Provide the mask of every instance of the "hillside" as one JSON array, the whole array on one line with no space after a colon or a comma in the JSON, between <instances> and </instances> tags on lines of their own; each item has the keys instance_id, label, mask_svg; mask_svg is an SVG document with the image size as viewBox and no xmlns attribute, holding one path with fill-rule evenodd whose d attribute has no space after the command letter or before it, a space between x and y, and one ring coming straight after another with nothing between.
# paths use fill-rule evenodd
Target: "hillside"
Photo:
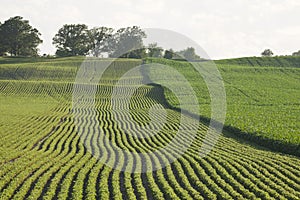
<instances>
[{"instance_id":1,"label":"hillside","mask_svg":"<svg viewBox=\"0 0 300 200\"><path fill-rule=\"evenodd\" d=\"M145 79L154 76L153 72L147 74L141 71L128 75L120 88L123 95L114 97L120 107L125 98L131 93L130 104L132 118L121 115L116 119L112 110L111 98L116 85L125 72L141 64L141 60L120 59L112 63L97 86L95 97L95 109L91 110L84 107L73 110L72 99L76 75L83 58L65 58L42 61L25 60L0 64L0 97L1 101L0 134L0 199L260 199L300 199L300 157L275 152L239 137L234 137L230 131L225 131L220 137L213 150L205 158L199 153L207 133L207 126L204 120L195 125L191 116L180 114L176 108L176 101L169 92L158 85L143 85L136 90L137 83L142 84ZM250 80L254 79L256 88L261 88L272 79L277 80L267 87L273 88L280 83L288 84L286 89L292 86L297 93L299 84L292 85L299 76L299 70L281 72L272 68L259 68L235 66L229 67L224 65L219 67L225 81L229 106L229 123L236 120L235 116L248 117L247 111L257 112L251 107L256 101L251 98L253 93ZM156 135L149 136L137 131L139 125L147 125L149 121L149 108L159 103L166 114L166 123ZM193 127L197 130L193 143L179 159L161 169L155 170L171 158L187 140ZM202 81L191 81L192 87L198 87L197 93L204 111L204 117L209 115L209 101ZM282 90L274 89L268 98L261 96L255 96L259 103L264 100L270 101L272 105L284 104L287 100L293 102L300 98L289 96L289 90L281 100L276 101L271 97ZM171 142L179 128L179 120L182 116L188 123L181 128L184 132L179 137L175 146L161 153L147 154L150 152L161 149ZM169 62L179 71L195 80L194 73L181 62ZM108 60L100 60L85 73L96 74L96 66L101 67ZM137 163L146 164L149 170L147 173L139 173ZM255 121L249 115L254 127L263 128L259 122L263 117ZM268 120L263 123L270 127L274 113L268 113ZM121 152L131 152L134 156L133 163L128 155ZM152 112L153 117L161 119L159 113ZM243 85L243 94L235 87ZM104 160L112 163L114 167L104 164ZM234 108L240 109L231 118ZM266 82L257 80L266 76ZM269 106L274 112L278 112L275 107ZM77 111L80 117L76 119L74 115ZM239 127L240 123L234 123L233 127ZM298 122L294 130L299 131ZM90 84L82 84L84 89ZM208 144L212 144L213 140L207 140ZM281 125L279 118L275 123ZM82 93L91 91L86 88ZM295 77L289 82L289 76ZM145 136L131 134L132 132ZM284 123L292 120L288 118Z\"/></svg>"},{"instance_id":2,"label":"hillside","mask_svg":"<svg viewBox=\"0 0 300 200\"><path fill-rule=\"evenodd\" d=\"M274 57L248 57L229 59L218 60L214 61L218 64L223 65L233 65L252 66L264 66L264 67L268 66L275 67L295 67L299 68L300 66L300 56L276 56Z\"/></svg>"},{"instance_id":3,"label":"hillside","mask_svg":"<svg viewBox=\"0 0 300 200\"><path fill-rule=\"evenodd\" d=\"M300 107L299 101L300 97L300 70L296 67L274 67L265 65L261 66L237 65L228 63L235 63L237 59L221 61L228 64L221 64L217 62L218 68L222 76L224 83L226 92L227 110L225 128L228 132L233 133L237 136L245 138L263 146L268 147L274 150L288 153L300 156L300 123L299 119ZM149 62L155 62L171 66L184 75L193 87L200 103L200 111L190 111L200 115L204 121L209 121L211 113L210 108L210 95L203 79L193 67L186 62L170 61L162 59L149 59ZM168 101L174 107L179 108L179 103L174 96L169 90L165 90L165 94ZM297 63L299 58L295 57L292 63ZM159 75L155 73L151 75L155 77ZM275 62L275 58L270 60ZM244 61L244 58L239 59ZM199 64L204 66L204 64L200 63Z\"/></svg>"}]
</instances>

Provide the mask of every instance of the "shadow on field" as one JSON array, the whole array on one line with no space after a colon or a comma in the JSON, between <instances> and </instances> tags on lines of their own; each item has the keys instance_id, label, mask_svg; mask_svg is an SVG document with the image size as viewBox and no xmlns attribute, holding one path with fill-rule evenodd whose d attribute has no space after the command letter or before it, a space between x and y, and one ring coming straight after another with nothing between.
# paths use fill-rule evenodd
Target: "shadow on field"
<instances>
[{"instance_id":1,"label":"shadow on field","mask_svg":"<svg viewBox=\"0 0 300 200\"><path fill-rule=\"evenodd\" d=\"M300 145L288 143L279 140L275 140L260 136L256 132L251 133L242 131L238 128L228 125L224 124L223 127L223 133L222 131L223 136L235 139L241 143L248 144L256 148L266 150L266 148L275 152L288 154L300 157ZM157 101L159 102L167 108L186 115L195 119L199 119L200 117L200 122L208 126L212 119L201 115L194 114L187 110L183 110L180 108L173 106L166 100L163 86L158 84L152 83L150 84L146 84L154 87L150 93L154 92L157 94L153 96L155 96ZM145 71L141 69L141 74L143 75L145 82L149 82L150 79ZM214 124L220 123L215 121ZM150 98L153 98L152 94ZM157 98L159 95L159 99ZM151 94L146 94L149 95Z\"/></svg>"}]
</instances>

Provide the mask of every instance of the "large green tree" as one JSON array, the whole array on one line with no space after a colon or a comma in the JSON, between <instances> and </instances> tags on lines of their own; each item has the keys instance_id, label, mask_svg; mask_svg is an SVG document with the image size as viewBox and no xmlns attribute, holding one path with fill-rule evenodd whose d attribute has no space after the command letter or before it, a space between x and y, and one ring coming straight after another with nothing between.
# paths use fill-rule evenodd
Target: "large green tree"
<instances>
[{"instance_id":1,"label":"large green tree","mask_svg":"<svg viewBox=\"0 0 300 200\"><path fill-rule=\"evenodd\" d=\"M19 56L34 56L38 54L38 45L43 42L40 38L40 34L38 30L30 25L28 20L23 20L23 17L17 16L9 19L4 22L0 27L0 53L5 54L7 51L10 55Z\"/></svg>"},{"instance_id":2,"label":"large green tree","mask_svg":"<svg viewBox=\"0 0 300 200\"><path fill-rule=\"evenodd\" d=\"M90 49L89 45L88 28L85 24L66 24L61 28L59 29L58 33L54 36L53 40L53 44L57 47L56 55L59 56L69 56L86 55Z\"/></svg>"},{"instance_id":3,"label":"large green tree","mask_svg":"<svg viewBox=\"0 0 300 200\"><path fill-rule=\"evenodd\" d=\"M102 27L96 27L89 30L88 29L89 46L90 52L93 56L98 57L99 57L101 53L104 53L109 52L109 46L108 44L109 40L112 36L113 30L112 28Z\"/></svg>"},{"instance_id":4,"label":"large green tree","mask_svg":"<svg viewBox=\"0 0 300 200\"><path fill-rule=\"evenodd\" d=\"M118 30L117 31L109 41L109 46L110 52L109 56L112 57L135 58L141 58L146 56L146 54L145 49L143 43L143 38L146 38L146 35L144 31L137 26L133 26L133 27L122 28Z\"/></svg>"}]
</instances>

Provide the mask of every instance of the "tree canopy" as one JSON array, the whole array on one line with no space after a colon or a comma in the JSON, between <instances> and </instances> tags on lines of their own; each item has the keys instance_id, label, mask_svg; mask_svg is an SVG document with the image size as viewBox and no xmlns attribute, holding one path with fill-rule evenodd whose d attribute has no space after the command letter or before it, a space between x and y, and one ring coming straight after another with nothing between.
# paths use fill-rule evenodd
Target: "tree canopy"
<instances>
[{"instance_id":1,"label":"tree canopy","mask_svg":"<svg viewBox=\"0 0 300 200\"><path fill-rule=\"evenodd\" d=\"M167 50L164 51L164 56L163 57L167 59L172 59L175 55L174 51L171 49Z\"/></svg>"},{"instance_id":2,"label":"tree canopy","mask_svg":"<svg viewBox=\"0 0 300 200\"><path fill-rule=\"evenodd\" d=\"M59 29L58 33L54 36L53 40L53 44L57 47L56 55L61 56L70 56L85 55L87 54L89 50L89 46L88 41L89 41L88 34L88 27L84 24L67 24L63 26L63 27Z\"/></svg>"},{"instance_id":3,"label":"tree canopy","mask_svg":"<svg viewBox=\"0 0 300 200\"><path fill-rule=\"evenodd\" d=\"M87 31L89 42L90 54L91 54L96 57L99 57L101 53L109 52L109 45L108 43L111 38L112 38L113 34L113 30L112 28L102 27L95 27Z\"/></svg>"},{"instance_id":4,"label":"tree canopy","mask_svg":"<svg viewBox=\"0 0 300 200\"><path fill-rule=\"evenodd\" d=\"M130 27L118 29L116 33L114 34L109 43L110 52L109 56L112 57L135 58L141 58L146 55L145 49L143 43L143 38L146 38L146 35L144 31L137 26L133 26L131 27Z\"/></svg>"},{"instance_id":5,"label":"tree canopy","mask_svg":"<svg viewBox=\"0 0 300 200\"><path fill-rule=\"evenodd\" d=\"M140 28L136 26L118 29L114 34L112 28L104 27L96 27L89 30L87 26L83 24L66 24L60 29L53 39L53 43L57 47L56 56L70 56L85 55L89 54L98 57L103 53L107 53L111 57L137 58L141 58L146 56L146 52L143 43L143 39L147 36Z\"/></svg>"},{"instance_id":6,"label":"tree canopy","mask_svg":"<svg viewBox=\"0 0 300 200\"><path fill-rule=\"evenodd\" d=\"M270 57L274 55L274 54L270 49L266 49L260 54L265 57Z\"/></svg>"},{"instance_id":7,"label":"tree canopy","mask_svg":"<svg viewBox=\"0 0 300 200\"><path fill-rule=\"evenodd\" d=\"M187 47L187 48L179 52L179 54L183 56L184 59L189 60L195 60L200 59L200 56L196 54L195 49L192 47Z\"/></svg>"},{"instance_id":8,"label":"tree canopy","mask_svg":"<svg viewBox=\"0 0 300 200\"><path fill-rule=\"evenodd\" d=\"M34 56L38 55L38 45L43 42L40 38L41 34L38 30L30 25L28 20L23 20L23 18L19 16L11 18L7 20L2 24L0 24L0 54L8 53L15 56Z\"/></svg>"}]
</instances>

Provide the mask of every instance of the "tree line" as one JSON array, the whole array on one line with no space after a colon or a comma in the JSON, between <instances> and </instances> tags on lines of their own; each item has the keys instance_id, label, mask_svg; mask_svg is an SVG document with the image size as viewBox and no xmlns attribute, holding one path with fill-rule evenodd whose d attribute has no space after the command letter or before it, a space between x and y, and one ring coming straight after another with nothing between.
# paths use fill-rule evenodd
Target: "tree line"
<instances>
[{"instance_id":1,"label":"tree line","mask_svg":"<svg viewBox=\"0 0 300 200\"><path fill-rule=\"evenodd\" d=\"M176 52L171 49L164 49L156 43L148 44L146 47L143 43L143 39L147 37L146 33L142 29L137 26L122 28L115 30L113 28L105 27L96 27L89 29L87 25L83 24L64 24L58 31L53 38L53 44L56 48L55 56L59 57L76 56L82 56L89 55L97 57L105 56L110 57L135 58L154 57L161 57L169 59L178 59L197 60L201 57L197 55L193 47L188 47L185 49ZM28 20L25 20L20 16L8 18L3 24L0 21L0 56L6 55L15 56L39 56L38 51L39 53L38 45L42 44L41 33L30 25ZM272 56L273 52L269 49L267 49L260 55L265 56ZM300 50L292 54L294 56L300 56Z\"/></svg>"},{"instance_id":2,"label":"tree line","mask_svg":"<svg viewBox=\"0 0 300 200\"><path fill-rule=\"evenodd\" d=\"M97 57L103 56L110 57L135 58L154 57L163 57L168 59L181 58L193 60L201 58L195 53L195 49L193 47L189 47L179 52L175 52L171 49L165 50L157 45L157 43L150 44L146 47L143 43L143 39L147 37L145 32L137 26L122 28L115 30L113 28L105 27L96 27L89 29L87 25L83 24L64 24L58 31L53 38L53 44L56 48L55 56L59 57L76 56L82 56L89 55ZM28 20L24 20L20 15L6 20L2 25L0 22L0 56L6 55L15 56L38 56L38 45L42 43L41 34L38 30L30 25Z\"/></svg>"}]
</instances>

